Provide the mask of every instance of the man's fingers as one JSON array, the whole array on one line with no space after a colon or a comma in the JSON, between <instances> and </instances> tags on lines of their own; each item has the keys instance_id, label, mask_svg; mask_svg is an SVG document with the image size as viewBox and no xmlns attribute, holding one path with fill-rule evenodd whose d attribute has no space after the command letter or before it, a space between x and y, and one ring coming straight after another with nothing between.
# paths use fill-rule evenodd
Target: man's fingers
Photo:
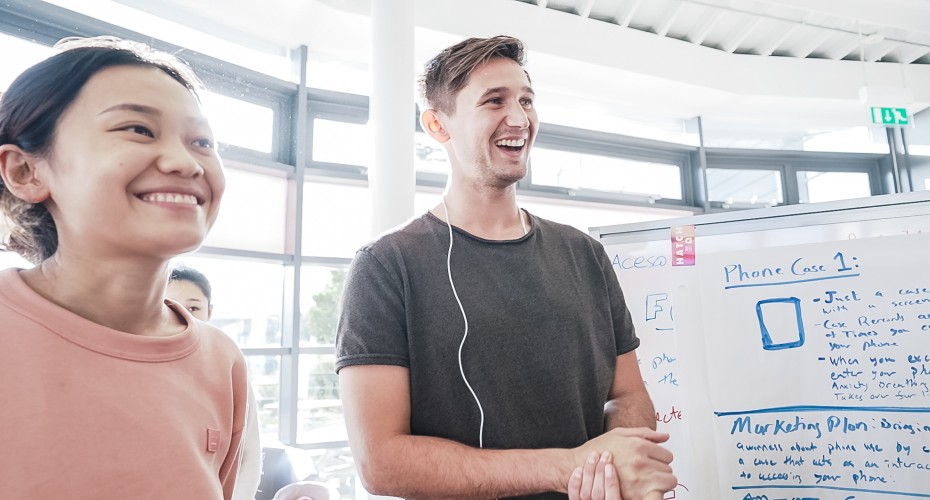
<instances>
[{"instance_id":1,"label":"man's fingers","mask_svg":"<svg viewBox=\"0 0 930 500\"><path fill-rule=\"evenodd\" d=\"M605 468L604 475L605 473L605 494L604 498L607 500L622 500L618 475L612 461Z\"/></svg>"},{"instance_id":2,"label":"man's fingers","mask_svg":"<svg viewBox=\"0 0 930 500\"><path fill-rule=\"evenodd\" d=\"M576 467L569 479L567 491L570 500L581 500L581 493L582 479L583 471L581 466Z\"/></svg>"},{"instance_id":3,"label":"man's fingers","mask_svg":"<svg viewBox=\"0 0 930 500\"><path fill-rule=\"evenodd\" d=\"M599 455L596 451L589 454L589 455L584 465L583 475L581 487L581 498L587 500L591 498L590 494L594 483L595 473Z\"/></svg>"},{"instance_id":4,"label":"man's fingers","mask_svg":"<svg viewBox=\"0 0 930 500\"><path fill-rule=\"evenodd\" d=\"M608 464L611 458L611 454L608 452L603 452L599 458L595 470L591 492L591 500L605 500L604 492L605 468Z\"/></svg>"}]
</instances>

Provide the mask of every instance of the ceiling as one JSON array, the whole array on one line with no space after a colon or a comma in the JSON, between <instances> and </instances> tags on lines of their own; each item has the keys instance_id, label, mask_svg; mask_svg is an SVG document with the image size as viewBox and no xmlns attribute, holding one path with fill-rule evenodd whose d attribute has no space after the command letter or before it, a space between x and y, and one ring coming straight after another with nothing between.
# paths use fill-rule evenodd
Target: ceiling
<instances>
[{"instance_id":1,"label":"ceiling","mask_svg":"<svg viewBox=\"0 0 930 500\"><path fill-rule=\"evenodd\" d=\"M545 102L559 102L583 110L681 127L681 121L701 115L706 129L770 136L809 134L870 124L870 116L859 90L868 86L872 105L905 106L912 115L930 106L930 0L413 0L416 26L416 61L420 64L446 45L467 37L508 33L523 39L531 53L528 67L541 98L540 113L545 117ZM226 0L220 9L206 3L177 0L117 0L122 3L218 35L285 47L308 45L310 52L367 66L371 43L370 0Z\"/></svg>"}]
</instances>

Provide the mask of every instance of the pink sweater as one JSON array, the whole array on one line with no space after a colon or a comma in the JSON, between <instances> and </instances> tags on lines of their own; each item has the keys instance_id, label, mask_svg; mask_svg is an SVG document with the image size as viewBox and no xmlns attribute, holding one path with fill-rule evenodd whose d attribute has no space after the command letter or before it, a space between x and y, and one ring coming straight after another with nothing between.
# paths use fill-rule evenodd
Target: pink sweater
<instances>
[{"instance_id":1,"label":"pink sweater","mask_svg":"<svg viewBox=\"0 0 930 500\"><path fill-rule=\"evenodd\" d=\"M211 500L231 497L239 466L242 431L245 423L247 390L245 360L234 342L217 329L193 320L185 308L170 304L190 325L183 333L169 337L145 337L112 330L89 321L42 298L22 281L16 268L0 271L0 498L21 499L94 499Z\"/></svg>"}]
</instances>

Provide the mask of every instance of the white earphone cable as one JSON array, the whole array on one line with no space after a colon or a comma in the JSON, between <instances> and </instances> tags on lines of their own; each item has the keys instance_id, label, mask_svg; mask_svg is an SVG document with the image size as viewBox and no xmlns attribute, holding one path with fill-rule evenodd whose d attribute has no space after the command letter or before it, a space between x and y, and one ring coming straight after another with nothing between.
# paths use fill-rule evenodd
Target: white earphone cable
<instances>
[{"instance_id":1,"label":"white earphone cable","mask_svg":"<svg viewBox=\"0 0 930 500\"><path fill-rule=\"evenodd\" d=\"M468 320L464 309L457 293L453 280L451 272L451 253L453 245L453 233L451 221L444 197L442 201L449 233L449 246L447 256L447 267L449 282L456 301L460 309L464 323L464 333L458 351L458 360L461 376L467 387L475 400L479 410L480 415L479 434L479 448L483 448L483 432L485 417L481 403L465 374L462 359L462 353L463 347L468 335Z\"/></svg>"}]
</instances>

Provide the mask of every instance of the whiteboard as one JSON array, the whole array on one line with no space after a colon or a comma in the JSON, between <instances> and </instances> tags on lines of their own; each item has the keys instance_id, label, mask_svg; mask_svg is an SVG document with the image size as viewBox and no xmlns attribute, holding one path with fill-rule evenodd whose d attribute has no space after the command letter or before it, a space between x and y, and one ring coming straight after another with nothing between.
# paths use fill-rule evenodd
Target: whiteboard
<instances>
[{"instance_id":1,"label":"whiteboard","mask_svg":"<svg viewBox=\"0 0 930 500\"><path fill-rule=\"evenodd\" d=\"M930 499L930 348L930 290L930 269L924 256L930 254L930 193L910 193L831 203L775 208L592 229L611 257L642 342L638 353L643 378L657 408L657 427L673 434L669 446L676 458L673 466L681 484L665 498L708 499ZM694 265L675 266L674 233L680 227L693 228Z\"/></svg>"}]
</instances>

